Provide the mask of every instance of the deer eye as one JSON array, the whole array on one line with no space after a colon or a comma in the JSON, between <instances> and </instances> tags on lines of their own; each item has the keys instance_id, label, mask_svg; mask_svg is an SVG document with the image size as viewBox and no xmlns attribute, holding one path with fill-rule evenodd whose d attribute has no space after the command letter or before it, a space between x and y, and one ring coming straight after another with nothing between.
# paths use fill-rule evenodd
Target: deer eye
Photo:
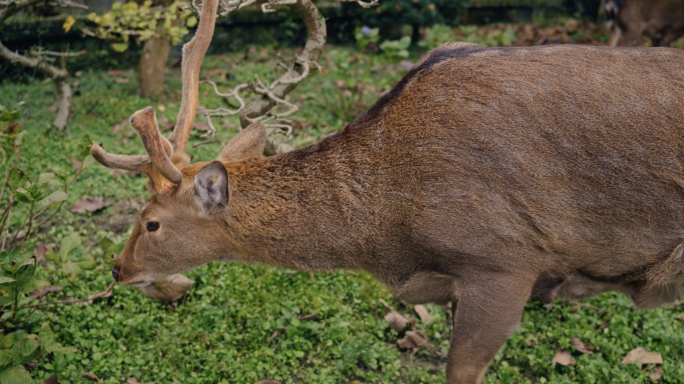
<instances>
[{"instance_id":1,"label":"deer eye","mask_svg":"<svg viewBox=\"0 0 684 384\"><path fill-rule=\"evenodd\" d=\"M159 229L160 225L159 222L148 222L147 221L146 226L147 231L152 232L153 232Z\"/></svg>"}]
</instances>

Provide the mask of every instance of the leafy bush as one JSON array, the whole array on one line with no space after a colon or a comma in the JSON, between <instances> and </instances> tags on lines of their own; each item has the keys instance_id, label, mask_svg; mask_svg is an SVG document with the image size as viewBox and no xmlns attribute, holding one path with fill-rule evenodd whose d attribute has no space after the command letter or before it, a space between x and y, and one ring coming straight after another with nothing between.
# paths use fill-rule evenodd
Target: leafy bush
<instances>
[{"instance_id":1,"label":"leafy bush","mask_svg":"<svg viewBox=\"0 0 684 384\"><path fill-rule=\"evenodd\" d=\"M392 41L393 40L385 40L380 46L380 48L383 52L387 58L390 63L394 62L394 58L397 57L403 58L405 59L409 57L408 47L409 49L411 42L410 36L405 36L400 39Z\"/></svg>"},{"instance_id":2,"label":"leafy bush","mask_svg":"<svg viewBox=\"0 0 684 384\"><path fill-rule=\"evenodd\" d=\"M425 40L421 40L418 44L420 46L431 50L443 44L448 41L453 40L455 37L453 30L453 27L443 24L436 24L431 27L426 28L425 33Z\"/></svg>"},{"instance_id":3,"label":"leafy bush","mask_svg":"<svg viewBox=\"0 0 684 384\"><path fill-rule=\"evenodd\" d=\"M125 52L129 46L130 37L134 35L139 43L154 37L168 37L174 45L180 43L188 33L188 27L193 27L197 25L198 21L196 16L192 15L190 11L181 9L185 4L179 1L174 2L166 8L158 7L152 7L152 1L147 0L140 7L136 2L120 3L115 1L112 5L112 10L102 15L91 13L87 18L97 25L96 35L101 38L118 41L112 44L112 49L118 52Z\"/></svg>"}]
</instances>

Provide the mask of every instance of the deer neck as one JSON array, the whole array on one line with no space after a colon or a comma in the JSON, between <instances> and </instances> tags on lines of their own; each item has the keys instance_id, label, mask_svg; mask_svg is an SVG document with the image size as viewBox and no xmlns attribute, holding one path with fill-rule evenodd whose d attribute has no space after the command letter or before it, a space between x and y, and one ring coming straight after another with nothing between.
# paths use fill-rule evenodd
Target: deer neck
<instances>
[{"instance_id":1,"label":"deer neck","mask_svg":"<svg viewBox=\"0 0 684 384\"><path fill-rule=\"evenodd\" d=\"M331 138L317 145L273 157L226 164L229 182L229 202L223 218L232 243L229 258L247 262L257 262L299 269L327 271L340 268L365 268L364 257L372 252L368 247L374 216L368 197L372 188L363 169L369 169L369 165L362 162L369 157L356 153L343 153L344 145L329 146L335 138Z\"/></svg>"}]
</instances>

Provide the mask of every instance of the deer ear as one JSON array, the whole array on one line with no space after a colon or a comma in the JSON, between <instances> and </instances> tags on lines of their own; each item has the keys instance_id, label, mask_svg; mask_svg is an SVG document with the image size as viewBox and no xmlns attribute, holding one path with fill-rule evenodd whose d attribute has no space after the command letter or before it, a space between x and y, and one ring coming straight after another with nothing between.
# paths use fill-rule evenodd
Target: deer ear
<instances>
[{"instance_id":1,"label":"deer ear","mask_svg":"<svg viewBox=\"0 0 684 384\"><path fill-rule=\"evenodd\" d=\"M265 126L261 123L257 122L252 124L244 129L231 139L221 152L217 158L218 161L225 162L241 160L261 156L264 150L266 139L266 131Z\"/></svg>"},{"instance_id":2,"label":"deer ear","mask_svg":"<svg viewBox=\"0 0 684 384\"><path fill-rule=\"evenodd\" d=\"M195 193L195 202L202 210L203 214L212 215L224 210L228 200L228 179L226 170L222 163L218 161L214 161L201 169L196 175L194 179Z\"/></svg>"}]
</instances>

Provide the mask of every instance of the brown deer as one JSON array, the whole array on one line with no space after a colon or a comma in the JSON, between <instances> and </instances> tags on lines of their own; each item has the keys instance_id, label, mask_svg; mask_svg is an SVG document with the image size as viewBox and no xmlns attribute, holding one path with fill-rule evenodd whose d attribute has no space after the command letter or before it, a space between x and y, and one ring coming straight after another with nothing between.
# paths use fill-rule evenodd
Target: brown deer
<instances>
[{"instance_id":1,"label":"brown deer","mask_svg":"<svg viewBox=\"0 0 684 384\"><path fill-rule=\"evenodd\" d=\"M313 146L262 159L266 132L258 122L243 130L228 143L215 161L190 164L184 149L197 107L199 67L213 30L216 0L204 0L199 31L183 50L183 101L176 128L167 141L159 132L152 107L136 112L130 121L141 135L149 156L111 155L95 144L91 153L104 166L147 172L153 194L116 262L113 276L121 283L143 287L165 276L194 268L213 260L265 263L304 270L365 269L387 284L398 298L413 303L453 301L454 325L447 371L448 383L480 383L492 358L519 323L526 301L577 298L608 291L622 291L640 308L650 308L678 299L684 292L684 51L665 48L616 48L577 46L550 46L515 48L486 48L474 44L448 43L430 52L387 94L346 128Z\"/></svg>"},{"instance_id":2,"label":"brown deer","mask_svg":"<svg viewBox=\"0 0 684 384\"><path fill-rule=\"evenodd\" d=\"M661 46L668 46L684 34L684 0L605 0L604 11L606 15L608 28L612 33L609 45L613 47L618 45L625 46L633 46L642 35L650 39L654 47Z\"/></svg>"}]
</instances>

